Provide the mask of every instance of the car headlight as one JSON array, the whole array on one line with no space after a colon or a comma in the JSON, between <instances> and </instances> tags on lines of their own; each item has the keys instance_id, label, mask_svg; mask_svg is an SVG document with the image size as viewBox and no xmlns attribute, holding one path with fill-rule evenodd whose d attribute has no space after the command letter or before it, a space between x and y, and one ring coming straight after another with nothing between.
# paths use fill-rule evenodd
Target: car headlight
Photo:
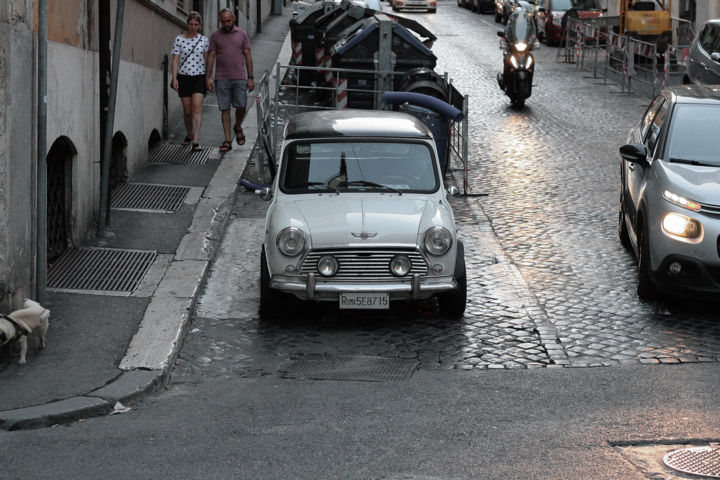
<instances>
[{"instance_id":1,"label":"car headlight","mask_svg":"<svg viewBox=\"0 0 720 480\"><path fill-rule=\"evenodd\" d=\"M702 226L697 220L674 212L670 212L663 217L662 224L663 230L668 234L692 240L696 239L702 235Z\"/></svg>"},{"instance_id":2,"label":"car headlight","mask_svg":"<svg viewBox=\"0 0 720 480\"><path fill-rule=\"evenodd\" d=\"M552 16L552 21L553 25L560 26L561 26L562 22L562 14L553 13Z\"/></svg>"},{"instance_id":3,"label":"car headlight","mask_svg":"<svg viewBox=\"0 0 720 480\"><path fill-rule=\"evenodd\" d=\"M701 209L700 204L692 200L691 200L667 190L665 190L662 195L669 202L692 211L697 211Z\"/></svg>"},{"instance_id":4,"label":"car headlight","mask_svg":"<svg viewBox=\"0 0 720 480\"><path fill-rule=\"evenodd\" d=\"M338 262L333 256L329 255L325 255L318 260L317 267L320 274L326 277L332 276L336 274L338 270Z\"/></svg>"},{"instance_id":5,"label":"car headlight","mask_svg":"<svg viewBox=\"0 0 720 480\"><path fill-rule=\"evenodd\" d=\"M392 259L390 263L390 270L393 275L400 277L404 276L408 274L411 268L412 264L409 258L405 255L395 255Z\"/></svg>"},{"instance_id":6,"label":"car headlight","mask_svg":"<svg viewBox=\"0 0 720 480\"><path fill-rule=\"evenodd\" d=\"M276 243L280 251L285 255L293 257L298 255L305 249L305 239L302 231L293 227L289 227L282 230L276 237Z\"/></svg>"},{"instance_id":7,"label":"car headlight","mask_svg":"<svg viewBox=\"0 0 720 480\"><path fill-rule=\"evenodd\" d=\"M449 250L452 245L452 236L448 230L442 227L433 227L425 233L424 240L424 246L427 252L432 255L437 256L443 255Z\"/></svg>"},{"instance_id":8,"label":"car headlight","mask_svg":"<svg viewBox=\"0 0 720 480\"><path fill-rule=\"evenodd\" d=\"M516 56L512 55L511 57L510 55L510 62L513 67L513 68L517 69L519 66Z\"/></svg>"}]
</instances>

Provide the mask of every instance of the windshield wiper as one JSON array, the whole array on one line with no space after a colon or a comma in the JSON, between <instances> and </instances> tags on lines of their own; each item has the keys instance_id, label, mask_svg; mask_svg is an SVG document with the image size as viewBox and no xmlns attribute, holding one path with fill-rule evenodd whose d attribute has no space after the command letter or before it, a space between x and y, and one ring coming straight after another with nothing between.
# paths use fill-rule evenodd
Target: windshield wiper
<instances>
[{"instance_id":1,"label":"windshield wiper","mask_svg":"<svg viewBox=\"0 0 720 480\"><path fill-rule=\"evenodd\" d=\"M683 159L675 158L670 158L669 160L670 162L687 164L699 166L716 166L714 165L694 160Z\"/></svg>"},{"instance_id":2,"label":"windshield wiper","mask_svg":"<svg viewBox=\"0 0 720 480\"><path fill-rule=\"evenodd\" d=\"M301 182L296 185L296 187L324 187L325 189L332 190L337 194L340 195L340 191L337 188L328 186L328 183L322 182Z\"/></svg>"},{"instance_id":3,"label":"windshield wiper","mask_svg":"<svg viewBox=\"0 0 720 480\"><path fill-rule=\"evenodd\" d=\"M389 190L402 195L402 191L392 187L386 185L380 184L374 182L363 180L357 180L344 183L347 186L364 186L383 189Z\"/></svg>"}]
</instances>

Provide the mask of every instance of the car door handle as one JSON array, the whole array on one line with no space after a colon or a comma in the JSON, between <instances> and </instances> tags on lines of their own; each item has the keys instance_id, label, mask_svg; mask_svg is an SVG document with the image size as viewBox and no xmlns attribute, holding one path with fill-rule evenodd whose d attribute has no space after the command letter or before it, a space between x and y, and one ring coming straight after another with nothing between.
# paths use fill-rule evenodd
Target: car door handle
<instances>
[{"instance_id":1,"label":"car door handle","mask_svg":"<svg viewBox=\"0 0 720 480\"><path fill-rule=\"evenodd\" d=\"M635 169L635 164L630 162L628 165L629 170L634 171Z\"/></svg>"}]
</instances>

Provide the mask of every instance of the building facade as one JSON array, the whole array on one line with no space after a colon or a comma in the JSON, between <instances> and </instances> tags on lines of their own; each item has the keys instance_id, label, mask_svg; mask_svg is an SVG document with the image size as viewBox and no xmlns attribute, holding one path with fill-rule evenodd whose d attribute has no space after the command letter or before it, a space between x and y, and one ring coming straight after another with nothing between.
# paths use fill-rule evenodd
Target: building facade
<instances>
[{"instance_id":1,"label":"building facade","mask_svg":"<svg viewBox=\"0 0 720 480\"><path fill-rule=\"evenodd\" d=\"M39 192L36 187L38 153L45 155L47 164L47 255L49 263L68 249L80 245L96 233L100 202L101 165L107 97L111 50L115 32L117 0L48 0L47 89L46 152L37 152L37 48L38 0L0 0L0 313L20 306L24 297L35 297L36 219ZM166 127L181 121L181 107L172 90L165 105L163 91L169 84L166 60L175 36L183 31L188 12L196 10L204 17L203 33L209 35L217 26L218 11L227 7L236 12L238 23L251 37L270 13L272 0L125 0L118 85L112 144L111 185L124 181L146 162L149 149L162 140Z\"/></svg>"}]
</instances>

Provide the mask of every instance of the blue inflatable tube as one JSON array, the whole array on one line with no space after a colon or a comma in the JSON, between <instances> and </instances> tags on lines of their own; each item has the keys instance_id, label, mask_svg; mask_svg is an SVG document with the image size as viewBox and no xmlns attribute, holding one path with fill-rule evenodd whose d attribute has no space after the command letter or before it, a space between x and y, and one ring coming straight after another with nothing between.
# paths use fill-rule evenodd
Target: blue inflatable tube
<instances>
[{"instance_id":1,"label":"blue inflatable tube","mask_svg":"<svg viewBox=\"0 0 720 480\"><path fill-rule=\"evenodd\" d=\"M411 92L385 92L382 96L382 101L387 104L394 104L407 103L427 108L441 115L451 118L453 121L458 122L463 120L463 112L451 105L433 96Z\"/></svg>"},{"instance_id":2,"label":"blue inflatable tube","mask_svg":"<svg viewBox=\"0 0 720 480\"><path fill-rule=\"evenodd\" d=\"M271 186L270 184L258 183L254 183L244 179L240 179L239 182L242 185L246 188L251 191L261 190L264 188L270 188Z\"/></svg>"}]
</instances>

